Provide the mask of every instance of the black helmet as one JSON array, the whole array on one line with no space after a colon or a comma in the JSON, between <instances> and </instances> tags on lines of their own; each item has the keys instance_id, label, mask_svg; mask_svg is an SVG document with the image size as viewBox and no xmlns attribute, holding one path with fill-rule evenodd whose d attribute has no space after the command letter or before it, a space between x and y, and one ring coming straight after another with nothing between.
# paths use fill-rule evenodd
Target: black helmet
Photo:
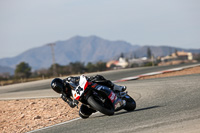
<instances>
[{"instance_id":1,"label":"black helmet","mask_svg":"<svg viewBox=\"0 0 200 133\"><path fill-rule=\"evenodd\" d=\"M51 88L58 93L62 93L64 89L64 85L63 80L59 78L56 78L52 80L51 84Z\"/></svg>"}]
</instances>

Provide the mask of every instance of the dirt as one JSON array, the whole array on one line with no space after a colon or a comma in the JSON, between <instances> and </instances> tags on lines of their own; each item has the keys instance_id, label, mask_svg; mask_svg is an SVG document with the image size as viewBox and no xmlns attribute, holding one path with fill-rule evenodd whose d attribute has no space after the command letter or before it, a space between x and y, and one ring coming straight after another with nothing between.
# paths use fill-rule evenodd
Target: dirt
<instances>
[{"instance_id":1,"label":"dirt","mask_svg":"<svg viewBox=\"0 0 200 133\"><path fill-rule=\"evenodd\" d=\"M70 108L62 99L58 98L45 98L43 99L34 99L14 100L0 101L0 132L5 133L22 133L41 128L53 125L59 123L63 122L79 117L78 114L78 110L80 109L74 108ZM200 66L197 67L191 68L190 68L175 72L166 73L153 76L142 77L141 79L157 78L164 77L183 75L200 73Z\"/></svg>"},{"instance_id":2,"label":"dirt","mask_svg":"<svg viewBox=\"0 0 200 133\"><path fill-rule=\"evenodd\" d=\"M59 123L67 121L78 117L78 109L76 108L70 108L67 103L65 103L62 99L54 98L49 98L47 99L32 99L18 100L0 101L0 132L3 133L22 133L33 130L53 125Z\"/></svg>"},{"instance_id":3,"label":"dirt","mask_svg":"<svg viewBox=\"0 0 200 133\"><path fill-rule=\"evenodd\" d=\"M157 78L166 77L177 76L184 75L195 74L200 73L200 66L198 66L196 67L190 68L178 71L172 72L168 72L161 74L149 76L142 77L139 79L146 79Z\"/></svg>"}]
</instances>

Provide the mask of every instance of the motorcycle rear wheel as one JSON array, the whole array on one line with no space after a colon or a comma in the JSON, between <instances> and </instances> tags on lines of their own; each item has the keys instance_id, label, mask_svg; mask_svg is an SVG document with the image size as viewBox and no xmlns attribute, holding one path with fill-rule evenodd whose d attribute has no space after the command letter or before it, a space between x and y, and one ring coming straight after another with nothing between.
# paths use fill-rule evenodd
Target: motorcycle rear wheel
<instances>
[{"instance_id":1,"label":"motorcycle rear wheel","mask_svg":"<svg viewBox=\"0 0 200 133\"><path fill-rule=\"evenodd\" d=\"M87 99L89 100L87 100L90 105L95 109L100 112L106 115L110 115L109 116L114 114L114 107L111 106L113 106L112 103L111 103L109 107L106 107L102 105L105 104L92 95Z\"/></svg>"}]
</instances>

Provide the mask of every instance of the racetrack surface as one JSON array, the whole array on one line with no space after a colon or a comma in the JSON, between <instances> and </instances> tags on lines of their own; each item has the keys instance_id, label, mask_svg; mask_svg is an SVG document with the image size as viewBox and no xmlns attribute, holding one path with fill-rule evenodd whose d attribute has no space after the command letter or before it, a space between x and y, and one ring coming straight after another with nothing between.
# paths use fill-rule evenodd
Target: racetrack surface
<instances>
[{"instance_id":1,"label":"racetrack surface","mask_svg":"<svg viewBox=\"0 0 200 133\"><path fill-rule=\"evenodd\" d=\"M196 132L200 132L200 82L200 74L193 74L195 75L180 76L163 78L155 79L139 80L133 81L123 82L128 88L129 94L135 99L137 103L137 107L135 111L131 112L121 111L116 113L112 116L106 116L100 113L94 114L88 119L81 119L47 128L35 131L39 133L56 133L54 132L64 133L69 132L90 133L109 133L144 132L150 133L161 132L165 133L178 132L182 133L184 132L189 133Z\"/></svg>"},{"instance_id":2,"label":"racetrack surface","mask_svg":"<svg viewBox=\"0 0 200 133\"><path fill-rule=\"evenodd\" d=\"M135 99L137 103L137 107L135 111L131 112L121 111L116 113L112 116L106 116L100 113L96 113L86 120L80 119L64 123L38 130L32 132L101 132L168 132L200 132L200 127L199 129L200 121L200 115L199 111L200 103L200 85L199 81L200 77L200 74L196 74L194 75L180 76L164 78L143 80L136 80L117 83L120 84L127 85L129 94ZM59 97L59 95L54 92L50 89L50 85L51 79L47 80L33 82L8 86L0 87L0 100L32 98L55 97ZM97 74L101 74L107 78L113 80L117 80L121 78L138 75L146 73L160 71L173 68L182 67L186 65L180 65L178 66L153 67L119 70L115 71L103 72ZM91 74L85 74L88 75L95 75L96 73Z\"/></svg>"}]
</instances>

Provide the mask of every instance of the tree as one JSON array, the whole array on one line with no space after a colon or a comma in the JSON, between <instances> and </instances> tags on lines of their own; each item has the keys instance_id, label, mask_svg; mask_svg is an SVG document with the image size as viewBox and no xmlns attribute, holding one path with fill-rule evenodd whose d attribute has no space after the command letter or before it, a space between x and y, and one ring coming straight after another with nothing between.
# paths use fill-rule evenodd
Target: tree
<instances>
[{"instance_id":1,"label":"tree","mask_svg":"<svg viewBox=\"0 0 200 133\"><path fill-rule=\"evenodd\" d=\"M178 56L178 51L179 50L175 49L175 55Z\"/></svg>"},{"instance_id":2,"label":"tree","mask_svg":"<svg viewBox=\"0 0 200 133\"><path fill-rule=\"evenodd\" d=\"M122 58L124 58L124 54L122 52L120 56Z\"/></svg>"},{"instance_id":3,"label":"tree","mask_svg":"<svg viewBox=\"0 0 200 133\"><path fill-rule=\"evenodd\" d=\"M97 71L105 71L107 69L106 64L105 62L98 62L96 63Z\"/></svg>"},{"instance_id":4,"label":"tree","mask_svg":"<svg viewBox=\"0 0 200 133\"><path fill-rule=\"evenodd\" d=\"M57 64L52 64L49 69L49 74L55 76L59 76L57 75L63 73L63 66L60 65L56 63ZM56 68L56 69L55 70L55 68Z\"/></svg>"},{"instance_id":5,"label":"tree","mask_svg":"<svg viewBox=\"0 0 200 133\"><path fill-rule=\"evenodd\" d=\"M100 62L98 62L95 64L94 64L90 62L86 65L86 71L88 72L92 72L103 71L107 70L106 63L104 62L98 61Z\"/></svg>"},{"instance_id":6,"label":"tree","mask_svg":"<svg viewBox=\"0 0 200 133\"><path fill-rule=\"evenodd\" d=\"M93 64L91 62L87 62L89 63L86 65L86 71L89 72L93 72L97 71L97 67Z\"/></svg>"},{"instance_id":7,"label":"tree","mask_svg":"<svg viewBox=\"0 0 200 133\"><path fill-rule=\"evenodd\" d=\"M148 47L147 52L147 56L150 60L151 59L152 53L150 48Z\"/></svg>"},{"instance_id":8,"label":"tree","mask_svg":"<svg viewBox=\"0 0 200 133\"><path fill-rule=\"evenodd\" d=\"M18 77L25 78L29 78L31 74L31 68L28 63L22 62L16 66L15 72L15 76Z\"/></svg>"},{"instance_id":9,"label":"tree","mask_svg":"<svg viewBox=\"0 0 200 133\"><path fill-rule=\"evenodd\" d=\"M78 62L73 62L75 63L71 62L68 66L71 73L72 74L77 74L84 73L85 72L85 68L84 63Z\"/></svg>"}]
</instances>

